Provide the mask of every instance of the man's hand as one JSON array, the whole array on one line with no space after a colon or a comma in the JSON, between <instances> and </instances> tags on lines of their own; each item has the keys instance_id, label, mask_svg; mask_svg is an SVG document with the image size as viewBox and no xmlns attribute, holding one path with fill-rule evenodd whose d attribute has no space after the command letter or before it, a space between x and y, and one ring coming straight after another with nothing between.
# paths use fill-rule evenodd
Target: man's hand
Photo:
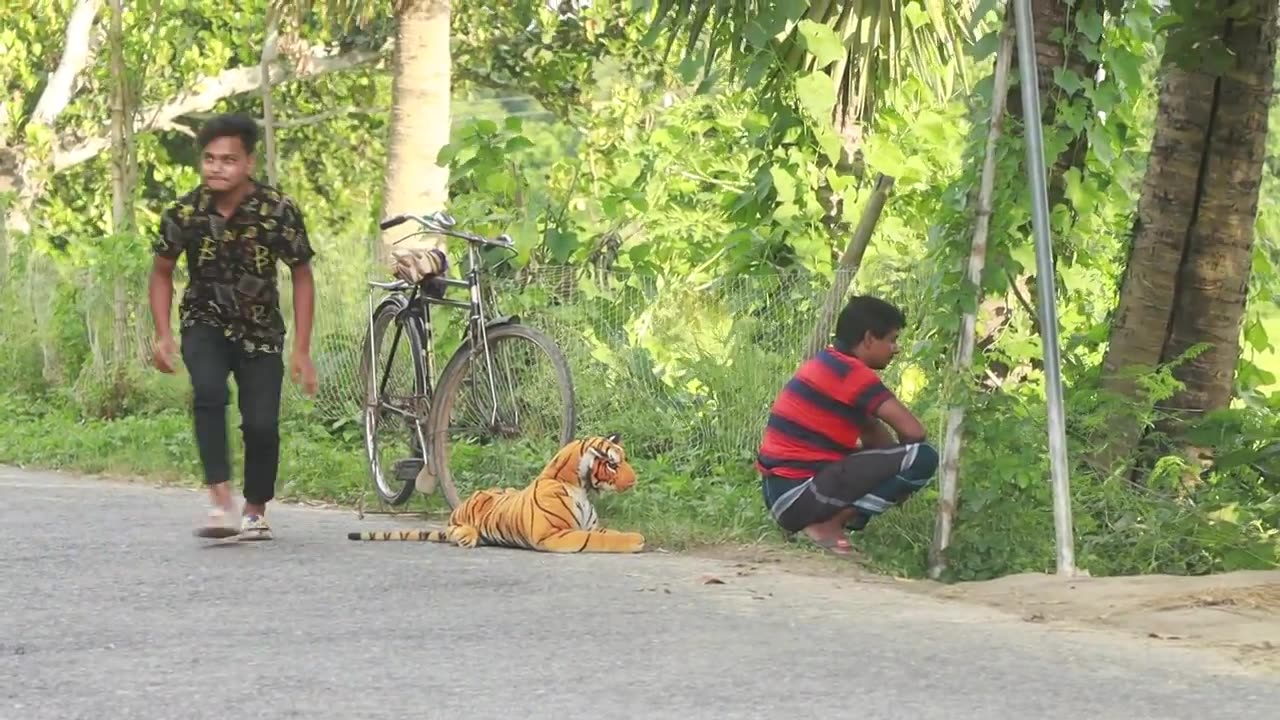
<instances>
[{"instance_id":1,"label":"man's hand","mask_svg":"<svg viewBox=\"0 0 1280 720\"><path fill-rule=\"evenodd\" d=\"M156 338L153 347L153 360L156 367L162 372L171 374L175 372L175 359L178 353L177 345L172 335L167 333Z\"/></svg>"},{"instance_id":2,"label":"man's hand","mask_svg":"<svg viewBox=\"0 0 1280 720\"><path fill-rule=\"evenodd\" d=\"M318 377L309 353L293 351L290 358L290 369L292 380L301 385L305 394L312 397L318 391Z\"/></svg>"},{"instance_id":3,"label":"man's hand","mask_svg":"<svg viewBox=\"0 0 1280 720\"><path fill-rule=\"evenodd\" d=\"M154 323L155 335L153 346L153 362L160 371L168 374L175 373L175 359L178 353L178 349L170 328L170 313L173 290L173 273L176 266L176 257L168 257L157 254L154 258L148 282L149 303Z\"/></svg>"}]
</instances>

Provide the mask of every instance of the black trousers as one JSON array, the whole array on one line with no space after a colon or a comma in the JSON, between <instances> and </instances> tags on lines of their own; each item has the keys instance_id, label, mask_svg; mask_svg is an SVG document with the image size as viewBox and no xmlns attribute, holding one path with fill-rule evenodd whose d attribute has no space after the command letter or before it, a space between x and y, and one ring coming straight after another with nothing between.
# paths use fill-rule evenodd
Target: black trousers
<instances>
[{"instance_id":1,"label":"black trousers","mask_svg":"<svg viewBox=\"0 0 1280 720\"><path fill-rule=\"evenodd\" d=\"M192 382L194 429L206 485L231 480L227 434L226 410L229 403L228 376L235 375L244 448L244 474L243 495L247 503L263 504L274 498L279 459L279 411L284 371L282 357L278 352L248 356L240 345L226 338L222 330L208 324L198 323L183 331L181 342L182 356Z\"/></svg>"}]
</instances>

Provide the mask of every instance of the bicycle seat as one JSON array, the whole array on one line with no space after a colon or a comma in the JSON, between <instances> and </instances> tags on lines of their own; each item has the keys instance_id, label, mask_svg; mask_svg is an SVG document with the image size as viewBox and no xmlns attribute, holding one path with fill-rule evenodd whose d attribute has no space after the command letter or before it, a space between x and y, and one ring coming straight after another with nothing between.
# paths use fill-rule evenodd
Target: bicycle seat
<instances>
[{"instance_id":1,"label":"bicycle seat","mask_svg":"<svg viewBox=\"0 0 1280 720\"><path fill-rule=\"evenodd\" d=\"M410 283L400 279L397 279L389 282L375 281L372 280L366 281L368 286L388 291L397 291L407 289L411 287Z\"/></svg>"}]
</instances>

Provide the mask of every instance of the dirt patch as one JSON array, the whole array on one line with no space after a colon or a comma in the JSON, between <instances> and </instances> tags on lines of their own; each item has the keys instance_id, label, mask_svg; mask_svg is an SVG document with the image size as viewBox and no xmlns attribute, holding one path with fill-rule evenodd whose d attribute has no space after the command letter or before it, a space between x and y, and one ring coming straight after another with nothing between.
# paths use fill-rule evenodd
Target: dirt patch
<instances>
[{"instance_id":1,"label":"dirt patch","mask_svg":"<svg viewBox=\"0 0 1280 720\"><path fill-rule=\"evenodd\" d=\"M922 583L932 585L929 581L922 581L885 575L868 568L856 548L849 556L839 556L802 542L778 542L780 543L700 545L681 549L679 554L733 563L733 567L746 570L748 574L764 568L792 574L814 577L849 579L866 584L913 587Z\"/></svg>"},{"instance_id":2,"label":"dirt patch","mask_svg":"<svg viewBox=\"0 0 1280 720\"><path fill-rule=\"evenodd\" d=\"M1280 672L1280 570L1242 571L1205 576L1177 576L1165 575L1061 578L1044 574L1019 574L988 581L956 584L912 583L914 589L939 598L984 604L1016 614L1027 621L1110 628L1140 636L1176 643L1216 649L1253 668Z\"/></svg>"},{"instance_id":3,"label":"dirt patch","mask_svg":"<svg viewBox=\"0 0 1280 720\"><path fill-rule=\"evenodd\" d=\"M1280 570L1232 572L1206 576L1180 576L1164 575L1060 578L1054 575L1033 573L1013 575L987 581L949 584L879 575L863 567L855 558L836 557L795 544L779 545L720 545L686 548L684 553L733 563L739 574L748 575L763 567L801 575L853 579L865 583L888 585L941 599L994 607L1030 622L1051 624L1064 628L1104 629L1159 641L1216 650L1254 670L1280 673Z\"/></svg>"}]
</instances>

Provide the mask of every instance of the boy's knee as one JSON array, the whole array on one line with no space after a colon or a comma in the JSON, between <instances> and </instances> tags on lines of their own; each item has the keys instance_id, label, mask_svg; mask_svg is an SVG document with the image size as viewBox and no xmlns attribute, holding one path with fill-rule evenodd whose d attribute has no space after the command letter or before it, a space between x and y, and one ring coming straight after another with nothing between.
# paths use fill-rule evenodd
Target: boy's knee
<instances>
[{"instance_id":1,"label":"boy's knee","mask_svg":"<svg viewBox=\"0 0 1280 720\"><path fill-rule=\"evenodd\" d=\"M229 392L225 380L192 376L192 403L198 409L214 409L224 407L229 403Z\"/></svg>"},{"instance_id":2,"label":"boy's knee","mask_svg":"<svg viewBox=\"0 0 1280 720\"><path fill-rule=\"evenodd\" d=\"M279 428L275 418L268 416L249 416L243 418L240 426L245 438L246 445L250 443L257 445L276 443L279 439Z\"/></svg>"},{"instance_id":3,"label":"boy's knee","mask_svg":"<svg viewBox=\"0 0 1280 720\"><path fill-rule=\"evenodd\" d=\"M936 471L939 463L939 455L937 451L932 445L923 442L913 445L909 452L908 461L901 474L906 479L915 481L922 485L932 478Z\"/></svg>"}]
</instances>

